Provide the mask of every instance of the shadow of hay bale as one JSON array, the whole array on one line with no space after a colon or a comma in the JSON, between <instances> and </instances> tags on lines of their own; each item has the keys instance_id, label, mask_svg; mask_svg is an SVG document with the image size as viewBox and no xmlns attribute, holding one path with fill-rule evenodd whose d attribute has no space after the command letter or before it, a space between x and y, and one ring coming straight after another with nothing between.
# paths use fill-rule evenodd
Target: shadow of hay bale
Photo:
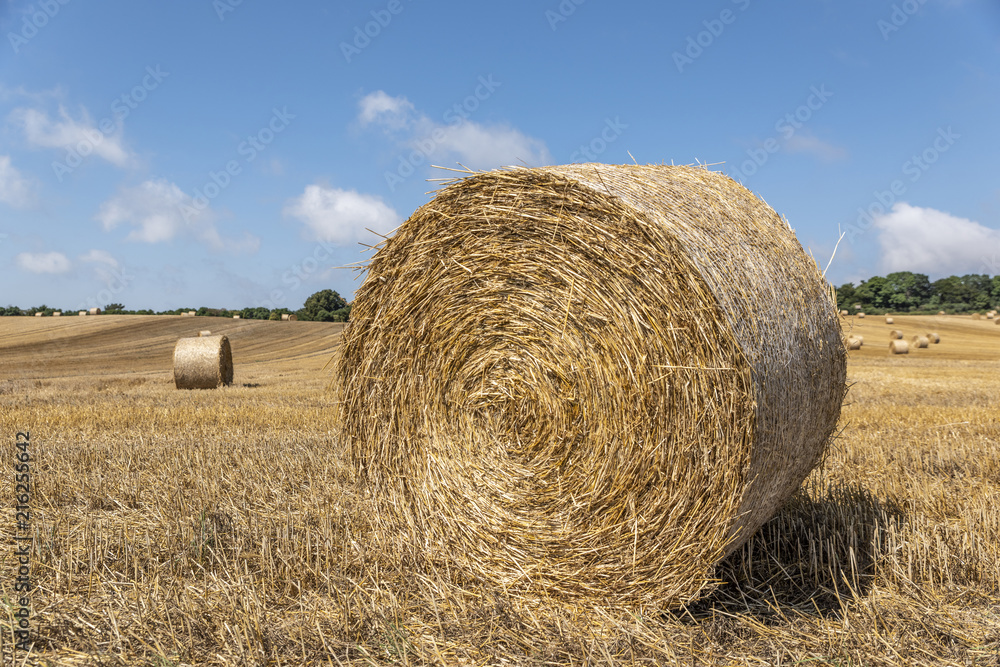
<instances>
[{"instance_id":1,"label":"shadow of hay bale","mask_svg":"<svg viewBox=\"0 0 1000 667\"><path fill-rule=\"evenodd\" d=\"M902 522L903 512L898 508L880 501L866 490L855 486L836 486L811 494L802 489L741 548L731 554L717 566L716 575L723 583L712 593L671 615L690 620L702 619L719 611L754 615L762 619L780 620L782 615L792 612L814 615L841 614L844 601L867 594L875 581L878 561L886 554L888 530Z\"/></svg>"}]
</instances>

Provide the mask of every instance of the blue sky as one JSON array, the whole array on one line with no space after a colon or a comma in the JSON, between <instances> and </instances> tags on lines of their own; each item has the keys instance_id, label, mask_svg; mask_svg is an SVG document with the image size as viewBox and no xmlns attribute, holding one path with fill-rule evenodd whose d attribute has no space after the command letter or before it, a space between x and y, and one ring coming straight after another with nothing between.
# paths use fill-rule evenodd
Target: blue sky
<instances>
[{"instance_id":1,"label":"blue sky","mask_svg":"<svg viewBox=\"0 0 1000 667\"><path fill-rule=\"evenodd\" d=\"M305 0L284 4L228 0L193 0L181 3L0 0L0 263L0 305L80 307L119 302L130 308L300 306L310 293L331 287L350 299L359 285L357 272L343 267L370 257L363 247L389 232L430 198L440 166L480 168L591 162L706 163L737 178L789 220L803 245L825 266L841 233L846 233L827 276L836 284L897 270L921 271L935 278L956 273L1000 273L1000 4L993 0L795 0L715 0L697 3L576 0L495 3L386 0L340 3Z\"/></svg>"}]
</instances>

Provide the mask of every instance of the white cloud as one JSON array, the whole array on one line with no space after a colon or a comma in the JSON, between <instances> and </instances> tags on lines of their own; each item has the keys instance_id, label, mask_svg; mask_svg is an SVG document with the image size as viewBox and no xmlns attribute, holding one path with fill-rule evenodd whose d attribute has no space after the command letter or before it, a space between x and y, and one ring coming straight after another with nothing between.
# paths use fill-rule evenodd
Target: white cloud
<instances>
[{"instance_id":1,"label":"white cloud","mask_svg":"<svg viewBox=\"0 0 1000 667\"><path fill-rule=\"evenodd\" d=\"M389 129L401 129L412 123L415 110L414 105L404 97L392 97L380 90L369 94L359 101L359 120L363 126L376 122Z\"/></svg>"},{"instance_id":2,"label":"white cloud","mask_svg":"<svg viewBox=\"0 0 1000 667\"><path fill-rule=\"evenodd\" d=\"M110 266L113 268L118 268L121 264L111 254L106 251L93 249L87 253L79 257L79 260L90 263L102 263Z\"/></svg>"},{"instance_id":3,"label":"white cloud","mask_svg":"<svg viewBox=\"0 0 1000 667\"><path fill-rule=\"evenodd\" d=\"M366 228L381 234L387 234L401 223L398 214L378 197L360 193L354 190L345 190L313 184L306 187L302 195L288 201L283 211L286 216L297 218L304 223L311 235L317 240L344 244L367 237Z\"/></svg>"},{"instance_id":4,"label":"white cloud","mask_svg":"<svg viewBox=\"0 0 1000 667\"><path fill-rule=\"evenodd\" d=\"M551 164L552 157L543 141L528 136L506 124L485 125L469 120L462 115L452 112L445 115L446 122L438 122L417 111L405 97L392 97L380 90L363 97L359 104L359 120L362 125L378 124L388 134L393 134L401 147L425 156L418 163L423 164L429 156L439 160L454 159L474 169L487 169L524 163L533 166Z\"/></svg>"},{"instance_id":5,"label":"white cloud","mask_svg":"<svg viewBox=\"0 0 1000 667\"><path fill-rule=\"evenodd\" d=\"M121 265L119 261L106 251L97 249L93 249L78 258L81 262L96 265L92 268L95 274L103 283L110 284L121 275Z\"/></svg>"},{"instance_id":6,"label":"white cloud","mask_svg":"<svg viewBox=\"0 0 1000 667\"><path fill-rule=\"evenodd\" d=\"M46 112L38 109L22 108L14 110L11 114L11 119L21 127L29 143L38 147L62 149L84 157L94 154L119 167L128 167L133 161L133 155L123 146L122 139L121 125L116 125L112 133L106 134L98 128L84 109L80 120L73 119L63 107L59 106L59 119L51 120Z\"/></svg>"},{"instance_id":7,"label":"white cloud","mask_svg":"<svg viewBox=\"0 0 1000 667\"><path fill-rule=\"evenodd\" d=\"M19 254L15 258L16 264L22 269L31 273L44 274L59 274L68 272L71 268L71 263L64 254L59 252L33 253L24 252Z\"/></svg>"},{"instance_id":8,"label":"white cloud","mask_svg":"<svg viewBox=\"0 0 1000 667\"><path fill-rule=\"evenodd\" d=\"M960 275L972 272L982 272L989 259L1000 254L1000 231L971 220L957 217L935 209L912 206L904 202L897 202L888 213L875 217L874 225L878 231L882 254L881 263L885 271L911 271L937 275Z\"/></svg>"},{"instance_id":9,"label":"white cloud","mask_svg":"<svg viewBox=\"0 0 1000 667\"><path fill-rule=\"evenodd\" d=\"M814 155L824 161L828 162L846 158L848 154L846 149L826 142L804 131L800 131L785 141L784 148L790 153L805 153Z\"/></svg>"},{"instance_id":10,"label":"white cloud","mask_svg":"<svg viewBox=\"0 0 1000 667\"><path fill-rule=\"evenodd\" d=\"M122 189L118 194L102 204L95 217L107 232L123 224L135 227L126 236L130 240L151 243L170 241L178 237L191 237L215 249L225 249L237 252L255 252L259 246L259 239L248 234L241 240L223 239L215 227L216 213L202 201L196 201L175 184L164 179L147 180L136 187Z\"/></svg>"},{"instance_id":11,"label":"white cloud","mask_svg":"<svg viewBox=\"0 0 1000 667\"><path fill-rule=\"evenodd\" d=\"M12 166L10 156L0 155L0 201L5 203L15 208L27 208L33 205L35 201L35 184L27 178L23 177L19 171Z\"/></svg>"}]
</instances>

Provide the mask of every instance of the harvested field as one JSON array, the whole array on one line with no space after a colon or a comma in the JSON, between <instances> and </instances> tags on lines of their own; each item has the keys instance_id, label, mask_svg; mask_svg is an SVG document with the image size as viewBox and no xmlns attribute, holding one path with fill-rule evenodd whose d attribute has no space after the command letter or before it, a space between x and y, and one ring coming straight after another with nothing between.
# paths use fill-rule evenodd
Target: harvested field
<instances>
[{"instance_id":1,"label":"harvested field","mask_svg":"<svg viewBox=\"0 0 1000 667\"><path fill-rule=\"evenodd\" d=\"M843 328L882 342L894 326L908 335L940 332L942 342L913 354L890 358L881 342L850 352L847 372L851 385L832 452L778 515L718 569L719 588L679 612L648 605L628 613L547 603L528 605L442 569L414 568L413 547L373 537L369 499L363 496L333 432L329 371L322 370L339 341L340 324L212 319L210 329L231 339L236 372L233 385L210 392L177 392L171 374L171 355L177 338L196 334L205 323L182 317L103 316L78 318L0 318L0 425L11 444L16 431L31 430L33 457L33 614L40 664L175 665L427 664L992 665L1000 654L1000 427L995 416L1000 397L1000 335L992 322L965 317L897 316L891 327L878 318L841 320ZM0 593L11 597L13 576L0 577ZM9 529L4 552L14 552Z\"/></svg>"}]
</instances>

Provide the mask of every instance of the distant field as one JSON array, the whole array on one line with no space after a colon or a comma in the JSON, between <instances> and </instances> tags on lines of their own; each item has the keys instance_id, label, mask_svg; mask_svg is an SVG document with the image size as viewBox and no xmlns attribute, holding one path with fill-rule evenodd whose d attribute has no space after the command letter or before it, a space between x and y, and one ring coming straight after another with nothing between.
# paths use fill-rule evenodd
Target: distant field
<instances>
[{"instance_id":1,"label":"distant field","mask_svg":"<svg viewBox=\"0 0 1000 667\"><path fill-rule=\"evenodd\" d=\"M439 664L1000 665L1000 326L966 317L897 317L891 326L875 315L843 322L866 340L849 358L849 383L840 434L824 464L773 521L718 569L722 586L687 609L587 610L512 601L446 570L420 569L408 555L408 547L369 531L369 509L336 440L329 370L322 370L340 341L341 324L150 316L0 318L0 430L13 465L15 431L30 430L33 446L34 614L39 658L52 664L159 665ZM171 355L176 339L206 329L230 337L236 372L233 386L211 391L176 391L171 378ZM13 485L8 483L0 593L9 601L13 593ZM910 336L938 331L942 343L895 358L887 355L888 332L895 327ZM12 606L0 618L0 649L9 654Z\"/></svg>"}]
</instances>

